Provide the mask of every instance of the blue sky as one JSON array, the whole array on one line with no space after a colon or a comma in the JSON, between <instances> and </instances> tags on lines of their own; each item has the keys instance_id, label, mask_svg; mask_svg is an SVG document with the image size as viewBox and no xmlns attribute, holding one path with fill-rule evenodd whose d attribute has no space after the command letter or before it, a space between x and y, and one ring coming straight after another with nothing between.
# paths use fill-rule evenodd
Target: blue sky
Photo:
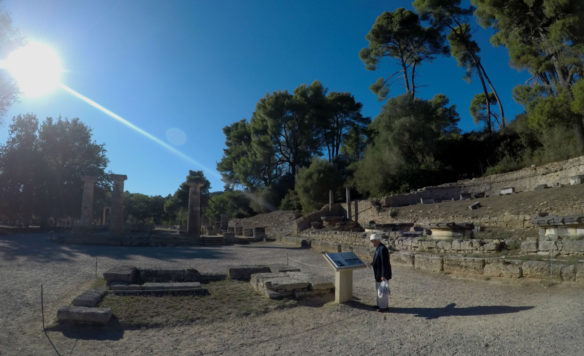
<instances>
[{"instance_id":1,"label":"blue sky","mask_svg":"<svg viewBox=\"0 0 584 356\"><path fill-rule=\"evenodd\" d=\"M0 6L11 15L15 26L29 39L49 44L58 52L64 68L63 83L162 140L191 158L184 159L61 89L41 98L24 98L10 108L0 127L0 144L6 140L10 120L15 114L34 113L42 120L47 117L79 118L92 129L94 141L105 144L109 160L108 171L129 176L124 188L130 192L164 196L173 193L191 170L203 170L215 191L224 189L215 165L223 155L225 138L221 128L243 118L250 118L258 100L268 92L279 90L293 91L298 85L319 80L331 91L351 92L363 106L363 114L372 118L379 114L382 104L368 88L377 78L398 70L395 63L388 60L376 71L367 71L357 55L368 44L365 37L379 14L401 7L411 8L411 1L334 0L310 1L247 0L243 1L162 0L113 0L91 1L65 0L4 0ZM464 73L453 58L446 57L421 65L417 79L419 96L425 98L441 93L447 95L462 117L459 126L465 131L478 130L468 112L471 98L481 90L477 79L467 84L462 78ZM482 61L502 98L507 117L512 118L523 110L511 98L512 87L528 79L528 74L509 67L507 49L491 47L488 32L477 27L475 36L480 45ZM399 81L391 89L390 96L402 94L404 90Z\"/></svg>"}]
</instances>

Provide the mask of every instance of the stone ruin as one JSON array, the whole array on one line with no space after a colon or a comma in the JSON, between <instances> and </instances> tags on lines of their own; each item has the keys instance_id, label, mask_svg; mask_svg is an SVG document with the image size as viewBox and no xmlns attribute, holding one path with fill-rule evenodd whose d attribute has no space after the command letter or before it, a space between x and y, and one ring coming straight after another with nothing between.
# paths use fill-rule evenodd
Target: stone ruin
<instances>
[{"instance_id":1,"label":"stone ruin","mask_svg":"<svg viewBox=\"0 0 584 356\"><path fill-rule=\"evenodd\" d=\"M203 274L192 268L138 268L134 266L120 266L112 268L103 274L107 285L86 291L73 300L72 305L61 307L57 313L58 323L77 323L103 325L109 323L113 315L111 308L98 307L105 295L109 293L116 295L163 296L175 295L208 296L208 291L200 285L228 278L232 280L249 281L252 287L258 292L271 299L281 299L285 298L302 299L320 298L319 300L332 300L334 296L334 284L326 278L320 277L313 274L301 272L299 268L285 265L245 265L228 267L225 274Z\"/></svg>"}]
</instances>

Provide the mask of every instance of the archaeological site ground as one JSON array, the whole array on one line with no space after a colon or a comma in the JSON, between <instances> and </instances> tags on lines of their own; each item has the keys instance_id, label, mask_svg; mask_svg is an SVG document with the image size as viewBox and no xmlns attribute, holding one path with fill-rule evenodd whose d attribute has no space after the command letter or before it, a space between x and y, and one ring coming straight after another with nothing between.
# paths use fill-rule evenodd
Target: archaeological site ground
<instances>
[{"instance_id":1,"label":"archaeological site ground","mask_svg":"<svg viewBox=\"0 0 584 356\"><path fill-rule=\"evenodd\" d=\"M281 211L228 222L225 230L196 236L174 234L167 231L135 231L112 235L97 229L44 233L3 228L0 238L1 317L0 354L60 355L67 354L352 354L579 354L584 336L584 248L583 244L584 186L567 166L583 167L581 160L558 167L545 167L547 174L534 169L489 178L492 182L476 181L429 188L399 197L358 201L334 202L309 215ZM376 313L372 271L367 268L354 269L351 301L335 304L335 274L322 252L351 251L368 263L372 250L366 235L372 231L382 232L390 248L393 270L389 313Z\"/></svg>"}]
</instances>

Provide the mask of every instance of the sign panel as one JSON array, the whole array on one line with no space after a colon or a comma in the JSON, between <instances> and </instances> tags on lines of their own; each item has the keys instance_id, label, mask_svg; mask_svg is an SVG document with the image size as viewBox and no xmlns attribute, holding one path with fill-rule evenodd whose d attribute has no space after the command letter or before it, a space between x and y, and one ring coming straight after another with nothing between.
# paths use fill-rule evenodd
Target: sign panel
<instances>
[{"instance_id":1,"label":"sign panel","mask_svg":"<svg viewBox=\"0 0 584 356\"><path fill-rule=\"evenodd\" d=\"M326 260L336 269L348 269L366 267L366 265L352 252L341 252L339 253L325 253L324 255Z\"/></svg>"}]
</instances>

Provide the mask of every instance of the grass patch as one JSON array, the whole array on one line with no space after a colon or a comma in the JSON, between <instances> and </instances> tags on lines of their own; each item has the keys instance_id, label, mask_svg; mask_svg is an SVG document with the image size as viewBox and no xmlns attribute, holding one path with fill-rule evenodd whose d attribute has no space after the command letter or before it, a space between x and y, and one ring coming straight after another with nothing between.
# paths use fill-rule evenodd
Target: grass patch
<instances>
[{"instance_id":1,"label":"grass patch","mask_svg":"<svg viewBox=\"0 0 584 356\"><path fill-rule=\"evenodd\" d=\"M106 284L106 280L103 278L95 278L97 279L93 280L89 286L89 289L92 289L107 285Z\"/></svg>"},{"instance_id":2,"label":"grass patch","mask_svg":"<svg viewBox=\"0 0 584 356\"><path fill-rule=\"evenodd\" d=\"M110 307L122 326L135 328L148 327L162 327L184 325L194 323L208 323L216 321L225 321L237 318L264 314L274 310L293 307L297 305L296 300L271 300L255 291L248 282L226 280L202 285L209 291L210 295L204 296L125 296L107 295L99 306L104 307Z\"/></svg>"}]
</instances>

